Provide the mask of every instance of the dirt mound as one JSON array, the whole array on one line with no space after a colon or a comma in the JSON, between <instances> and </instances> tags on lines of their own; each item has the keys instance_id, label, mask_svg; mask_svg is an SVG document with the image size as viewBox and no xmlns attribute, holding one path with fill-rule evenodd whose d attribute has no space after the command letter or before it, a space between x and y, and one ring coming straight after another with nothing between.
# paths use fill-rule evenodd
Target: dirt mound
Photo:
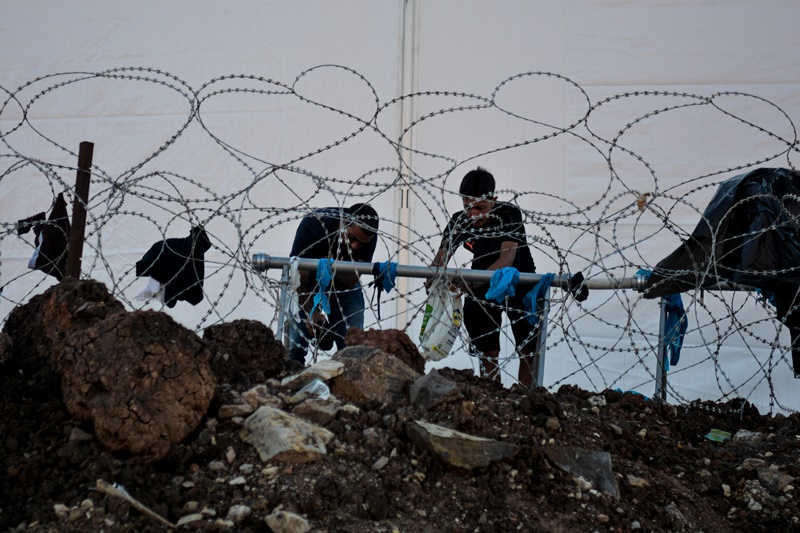
<instances>
[{"instance_id":1,"label":"dirt mound","mask_svg":"<svg viewBox=\"0 0 800 533\"><path fill-rule=\"evenodd\" d=\"M341 409L324 428L334 434L322 459L304 464L262 462L256 449L242 440L242 417L218 418L213 407L196 430L155 463L106 451L90 425L73 420L62 401L59 379L49 359L15 344L0 376L0 442L4 450L0 472L0 531L165 531L165 526L124 499L96 490L98 480L118 484L142 505L171 523L185 522L188 529L212 531L265 531L278 515L301 521L313 530L334 532L421 531L465 533L476 531L788 531L800 528L800 518L794 481L800 474L797 452L800 416L764 416L742 400L674 406L649 400L640 395L610 391L594 393L566 385L553 394L544 389L504 388L474 376L471 371L439 370L442 377L453 382L461 395L427 409L404 402L399 407L376 401ZM516 447L514 456L471 471L452 467L410 439L409 427L419 421ZM263 370L262 395L290 410L290 392L281 387L282 369L273 374ZM255 350L239 362L246 379L227 368L227 381L217 388L242 395L252 379L247 357L257 357ZM591 457L609 458L608 469ZM618 487L618 498L608 487Z\"/></svg>"},{"instance_id":2,"label":"dirt mound","mask_svg":"<svg viewBox=\"0 0 800 533\"><path fill-rule=\"evenodd\" d=\"M275 337L271 329L265 325L256 321L241 319L232 322L209 326L203 333L203 338L213 353L211 363L213 371L220 382L232 386L250 387L256 384L264 382L268 377L273 376L284 370L286 355L286 349Z\"/></svg>"},{"instance_id":3,"label":"dirt mound","mask_svg":"<svg viewBox=\"0 0 800 533\"><path fill-rule=\"evenodd\" d=\"M43 358L57 358L68 335L82 330L109 315L124 311L124 305L113 298L104 284L91 280L80 281L73 278L65 278L62 282L46 290L43 294L34 296L28 303L17 307L10 313L3 329L12 339L12 357L17 358L26 358L31 351Z\"/></svg>"}]
</instances>

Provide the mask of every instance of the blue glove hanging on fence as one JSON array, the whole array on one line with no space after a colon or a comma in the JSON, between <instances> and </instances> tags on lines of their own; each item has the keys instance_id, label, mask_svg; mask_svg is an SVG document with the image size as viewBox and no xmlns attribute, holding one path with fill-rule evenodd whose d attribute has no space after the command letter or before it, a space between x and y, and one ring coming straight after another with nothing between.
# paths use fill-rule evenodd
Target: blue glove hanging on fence
<instances>
[{"instance_id":1,"label":"blue glove hanging on fence","mask_svg":"<svg viewBox=\"0 0 800 533\"><path fill-rule=\"evenodd\" d=\"M377 312L378 320L381 320L380 305L380 295L383 290L388 294L394 288L397 274L397 263L393 262L385 262L381 263L377 262L373 264L372 274L375 275L373 296L371 300L371 306L377 292Z\"/></svg>"},{"instance_id":2,"label":"blue glove hanging on fence","mask_svg":"<svg viewBox=\"0 0 800 533\"><path fill-rule=\"evenodd\" d=\"M519 272L516 268L510 267L506 267L494 271L494 273L490 281L490 286L485 296L487 300L502 303L506 297L513 297L516 291L516 287L519 282Z\"/></svg>"},{"instance_id":3,"label":"blue glove hanging on fence","mask_svg":"<svg viewBox=\"0 0 800 533\"><path fill-rule=\"evenodd\" d=\"M664 332L665 357L664 366L665 370L669 370L670 365L674 366L678 364L685 334L688 328L688 318L685 311L680 294L671 294L663 297L666 312ZM649 277L652 272L646 269L639 269L636 274Z\"/></svg>"},{"instance_id":4,"label":"blue glove hanging on fence","mask_svg":"<svg viewBox=\"0 0 800 533\"><path fill-rule=\"evenodd\" d=\"M317 287L317 291L314 296L313 301L313 307L310 314L313 315L318 305L325 314L331 313L330 302L327 293L328 288L331 284L332 278L331 267L334 260L323 258L319 259L316 273Z\"/></svg>"},{"instance_id":5,"label":"blue glove hanging on fence","mask_svg":"<svg viewBox=\"0 0 800 533\"><path fill-rule=\"evenodd\" d=\"M680 357L680 353L685 335L688 327L688 320L684 308L680 294L671 294L663 297L666 309L665 332L664 342L666 350L666 354L669 354L669 364L673 366L678 364ZM666 363L664 368L668 369Z\"/></svg>"},{"instance_id":6,"label":"blue glove hanging on fence","mask_svg":"<svg viewBox=\"0 0 800 533\"><path fill-rule=\"evenodd\" d=\"M539 300L543 299L546 295L554 278L554 274L548 273L542 276L538 284L533 287L531 291L527 293L523 299L523 303L528 313L526 317L529 323L536 326L540 320L542 310L537 308Z\"/></svg>"}]
</instances>

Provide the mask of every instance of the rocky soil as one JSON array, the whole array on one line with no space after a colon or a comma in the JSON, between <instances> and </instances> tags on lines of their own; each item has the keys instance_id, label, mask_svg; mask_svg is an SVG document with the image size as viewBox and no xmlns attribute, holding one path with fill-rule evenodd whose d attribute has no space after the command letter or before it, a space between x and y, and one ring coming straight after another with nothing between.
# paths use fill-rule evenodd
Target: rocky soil
<instances>
[{"instance_id":1,"label":"rocky soil","mask_svg":"<svg viewBox=\"0 0 800 533\"><path fill-rule=\"evenodd\" d=\"M158 460L119 450L111 451L98 439L92 419L76 420L66 407L58 366L27 329L38 314L29 310L25 321L8 319L0 339L0 531L64 531L153 532L173 529L211 531L439 532L510 531L790 531L800 528L796 481L799 476L800 416L764 415L747 403L668 405L635 394L612 391L590 392L567 386L558 390L505 388L462 370L439 370L441 382L450 385L447 394L414 394L413 382L403 385L403 396L386 402L367 397L352 401L341 398L329 419L313 421L331 434L323 453L313 458L297 455L263 461L257 449L243 438L247 421L256 407L249 398L303 416L281 355L266 327L245 320L198 338L210 355L217 391L199 425ZM458 465L464 441L449 441L444 450L424 445L419 436L420 422L481 438L507 451L479 466ZM262 353L252 349L256 340L271 348ZM712 441L712 430L728 433ZM406 362L412 365L418 354L411 354ZM369 345L369 334L358 339Z\"/></svg>"}]
</instances>

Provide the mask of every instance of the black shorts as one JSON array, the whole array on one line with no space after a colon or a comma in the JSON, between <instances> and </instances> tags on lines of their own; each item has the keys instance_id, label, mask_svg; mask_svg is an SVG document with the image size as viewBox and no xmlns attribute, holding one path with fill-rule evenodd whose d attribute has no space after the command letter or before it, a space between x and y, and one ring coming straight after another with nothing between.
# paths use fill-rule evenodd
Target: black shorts
<instances>
[{"instance_id":1,"label":"black shorts","mask_svg":"<svg viewBox=\"0 0 800 533\"><path fill-rule=\"evenodd\" d=\"M534 353L536 348L540 328L531 324L526 317L527 313L522 302L524 294L518 293L506 303L491 302L467 297L464 306L464 323L471 340L472 347L477 351L483 353L500 349L500 330L502 326L502 312L506 313L509 320L515 341L517 352Z\"/></svg>"}]
</instances>

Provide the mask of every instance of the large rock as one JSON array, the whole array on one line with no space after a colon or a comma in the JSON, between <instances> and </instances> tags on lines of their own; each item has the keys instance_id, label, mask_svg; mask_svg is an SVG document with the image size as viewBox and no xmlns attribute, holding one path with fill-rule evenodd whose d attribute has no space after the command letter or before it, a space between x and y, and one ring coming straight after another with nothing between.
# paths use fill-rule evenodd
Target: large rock
<instances>
[{"instance_id":1,"label":"large rock","mask_svg":"<svg viewBox=\"0 0 800 533\"><path fill-rule=\"evenodd\" d=\"M457 401L464 398L455 382L441 375L436 369L432 369L427 375L423 376L414 382L410 389L410 400L413 405L428 410L432 409L442 404Z\"/></svg>"},{"instance_id":2,"label":"large rock","mask_svg":"<svg viewBox=\"0 0 800 533\"><path fill-rule=\"evenodd\" d=\"M362 405L372 401L386 403L391 406L400 406L406 399L410 384L420 377L419 373L397 358L379 349L362 346L347 347L336 353L332 358L344 364L344 372L330 381L330 392L341 399Z\"/></svg>"},{"instance_id":3,"label":"large rock","mask_svg":"<svg viewBox=\"0 0 800 533\"><path fill-rule=\"evenodd\" d=\"M241 438L246 442L254 446L264 462L272 460L299 463L304 463L319 460L327 454L326 445L334 437L333 433L278 409L267 406L263 406L245 420L245 425L241 433Z\"/></svg>"},{"instance_id":4,"label":"large rock","mask_svg":"<svg viewBox=\"0 0 800 533\"><path fill-rule=\"evenodd\" d=\"M128 313L116 313L70 335L57 358L57 364L61 377L64 402L70 413L79 420L92 420L99 441L110 451L122 451L142 455L145 459L158 460L166 456L172 446L180 442L195 429L208 409L215 392L215 383L209 367L210 352L195 334L177 323L168 315L153 310Z\"/></svg>"},{"instance_id":5,"label":"large rock","mask_svg":"<svg viewBox=\"0 0 800 533\"><path fill-rule=\"evenodd\" d=\"M548 458L561 469L575 476L579 476L585 479L617 500L620 496L618 483L612 468L611 454L604 451L588 451L573 447L546 446L543 450Z\"/></svg>"},{"instance_id":6,"label":"large rock","mask_svg":"<svg viewBox=\"0 0 800 533\"><path fill-rule=\"evenodd\" d=\"M518 453L519 447L510 443L477 437L456 431L445 427L422 421L413 421L406 426L406 432L414 444L419 448L427 451L446 465L459 469L469 470L486 467L495 462L512 458Z\"/></svg>"},{"instance_id":7,"label":"large rock","mask_svg":"<svg viewBox=\"0 0 800 533\"><path fill-rule=\"evenodd\" d=\"M211 368L220 383L241 384L247 387L264 382L268 379L274 377L285 369L286 349L275 337L273 331L265 324L252 320L240 319L232 322L213 325L206 328L203 333L203 338L212 350Z\"/></svg>"},{"instance_id":8,"label":"large rock","mask_svg":"<svg viewBox=\"0 0 800 533\"><path fill-rule=\"evenodd\" d=\"M346 346L370 346L381 350L396 357L420 374L424 374L426 361L419 351L416 345L405 332L395 329L377 330L373 329L365 330L357 328L349 328L346 334L345 341Z\"/></svg>"},{"instance_id":9,"label":"large rock","mask_svg":"<svg viewBox=\"0 0 800 533\"><path fill-rule=\"evenodd\" d=\"M309 399L304 401L293 408L292 413L317 425L324 426L334 420L342 406L341 402L334 398L329 398L324 400L314 399Z\"/></svg>"},{"instance_id":10,"label":"large rock","mask_svg":"<svg viewBox=\"0 0 800 533\"><path fill-rule=\"evenodd\" d=\"M254 410L261 406L268 405L274 407L280 407L283 403L281 399L269 393L267 386L263 384L260 384L240 394L242 400L246 403L253 407Z\"/></svg>"}]
</instances>

